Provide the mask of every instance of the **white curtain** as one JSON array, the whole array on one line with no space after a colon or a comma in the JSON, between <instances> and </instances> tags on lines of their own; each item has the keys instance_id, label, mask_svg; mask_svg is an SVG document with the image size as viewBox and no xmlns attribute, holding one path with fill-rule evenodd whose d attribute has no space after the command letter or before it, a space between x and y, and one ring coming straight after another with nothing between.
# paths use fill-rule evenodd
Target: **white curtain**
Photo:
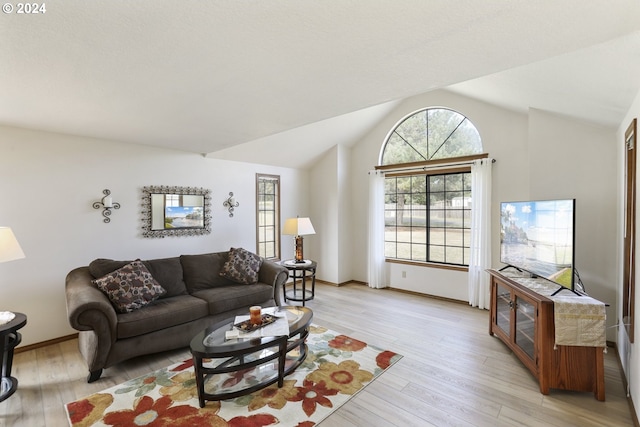
<instances>
[{"instance_id":1,"label":"white curtain","mask_svg":"<svg viewBox=\"0 0 640 427\"><path fill-rule=\"evenodd\" d=\"M491 173L493 158L474 160L471 170L471 187L472 197L471 220L470 256L469 265L469 304L480 309L488 309L490 305L490 296L489 275L485 270L491 267Z\"/></svg>"},{"instance_id":2,"label":"white curtain","mask_svg":"<svg viewBox=\"0 0 640 427\"><path fill-rule=\"evenodd\" d=\"M368 258L368 286L374 288L382 288L387 287L385 276L384 235L384 174L380 171L373 170L369 172L369 196L368 247L369 251Z\"/></svg>"}]
</instances>

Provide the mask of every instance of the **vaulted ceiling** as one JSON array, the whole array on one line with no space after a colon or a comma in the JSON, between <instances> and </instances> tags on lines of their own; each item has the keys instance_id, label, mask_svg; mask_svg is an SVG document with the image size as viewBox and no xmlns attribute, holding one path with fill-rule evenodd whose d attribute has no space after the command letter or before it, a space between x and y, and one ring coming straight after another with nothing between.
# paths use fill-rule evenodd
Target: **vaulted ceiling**
<instances>
[{"instance_id":1,"label":"vaulted ceiling","mask_svg":"<svg viewBox=\"0 0 640 427\"><path fill-rule=\"evenodd\" d=\"M249 1L144 0L128 1L59 0L46 4L46 13L32 14L4 13L0 18L0 125L5 125L178 149L198 153L232 152L228 157L243 160L241 151L230 148L249 142L269 147L276 154L284 152L293 141L312 155L330 145L352 143L402 99L443 87L513 109L541 108L614 127L620 124L640 85L640 3L636 0L597 1L557 0L520 1L350 0L301 1L297 0Z\"/></svg>"}]
</instances>

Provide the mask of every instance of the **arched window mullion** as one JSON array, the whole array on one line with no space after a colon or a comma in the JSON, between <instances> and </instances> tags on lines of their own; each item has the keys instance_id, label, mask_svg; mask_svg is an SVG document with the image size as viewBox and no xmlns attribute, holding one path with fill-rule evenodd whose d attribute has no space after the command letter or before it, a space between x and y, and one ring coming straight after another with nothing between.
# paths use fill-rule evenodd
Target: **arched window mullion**
<instances>
[{"instance_id":1,"label":"arched window mullion","mask_svg":"<svg viewBox=\"0 0 640 427\"><path fill-rule=\"evenodd\" d=\"M461 122L460 120L460 122L440 145L429 159L433 159L433 158L437 153L447 142L451 137L458 129L467 118L465 116Z\"/></svg>"},{"instance_id":2,"label":"arched window mullion","mask_svg":"<svg viewBox=\"0 0 640 427\"><path fill-rule=\"evenodd\" d=\"M407 145L417 154L425 161L429 160L423 156L413 145L395 130L394 130L393 134L394 133L405 142L406 146Z\"/></svg>"}]
</instances>

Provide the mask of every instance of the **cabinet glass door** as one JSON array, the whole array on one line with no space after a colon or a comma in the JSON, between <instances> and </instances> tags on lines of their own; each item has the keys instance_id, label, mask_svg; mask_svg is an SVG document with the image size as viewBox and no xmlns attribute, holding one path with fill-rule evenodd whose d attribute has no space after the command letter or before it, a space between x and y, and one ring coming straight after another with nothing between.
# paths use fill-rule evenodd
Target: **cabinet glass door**
<instances>
[{"instance_id":1,"label":"cabinet glass door","mask_svg":"<svg viewBox=\"0 0 640 427\"><path fill-rule=\"evenodd\" d=\"M510 334L510 326L511 322L510 318L511 314L511 291L507 288L497 283L496 289L497 293L496 298L496 324L508 337Z\"/></svg>"},{"instance_id":2,"label":"cabinet glass door","mask_svg":"<svg viewBox=\"0 0 640 427\"><path fill-rule=\"evenodd\" d=\"M516 307L516 324L515 343L532 359L534 359L535 320L535 307L528 301L520 297L515 297Z\"/></svg>"}]
</instances>

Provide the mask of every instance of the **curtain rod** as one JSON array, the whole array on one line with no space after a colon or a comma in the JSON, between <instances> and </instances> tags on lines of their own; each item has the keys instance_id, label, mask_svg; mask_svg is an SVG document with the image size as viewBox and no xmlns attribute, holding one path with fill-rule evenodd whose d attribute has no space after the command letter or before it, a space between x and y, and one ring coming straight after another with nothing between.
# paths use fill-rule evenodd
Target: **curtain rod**
<instances>
[{"instance_id":1,"label":"curtain rod","mask_svg":"<svg viewBox=\"0 0 640 427\"><path fill-rule=\"evenodd\" d=\"M375 171L377 174L378 172L385 173L405 172L418 171L423 171L444 168L448 168L458 166L463 166L472 165L474 161L467 161L463 162L449 163L444 163L436 165L429 166L427 165L419 167L414 167L404 168L400 167L392 169L381 170L381 169ZM495 163L496 159L491 158L491 163ZM371 175L371 171L367 173ZM486 159L479 159L483 161Z\"/></svg>"}]
</instances>

